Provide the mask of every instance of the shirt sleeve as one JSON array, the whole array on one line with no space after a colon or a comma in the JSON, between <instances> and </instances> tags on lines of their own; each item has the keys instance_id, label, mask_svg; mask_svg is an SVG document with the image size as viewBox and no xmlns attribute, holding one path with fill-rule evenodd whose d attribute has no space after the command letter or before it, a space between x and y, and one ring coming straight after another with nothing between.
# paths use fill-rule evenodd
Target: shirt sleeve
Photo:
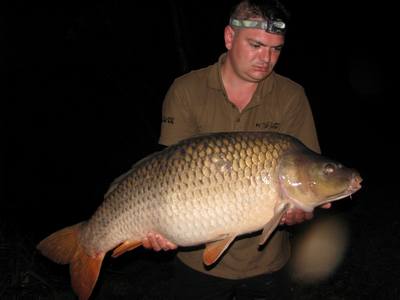
<instances>
[{"instance_id":1,"label":"shirt sleeve","mask_svg":"<svg viewBox=\"0 0 400 300\"><path fill-rule=\"evenodd\" d=\"M295 95L293 101L291 101L286 113L285 116L287 120L288 128L288 134L289 134L297 138L304 143L307 147L316 152L319 153L321 152L319 144L318 139L317 133L311 108L307 97L303 89L301 89L300 92Z\"/></svg>"},{"instance_id":2,"label":"shirt sleeve","mask_svg":"<svg viewBox=\"0 0 400 300\"><path fill-rule=\"evenodd\" d=\"M188 91L187 91L175 80L169 89L163 103L162 110L161 131L159 141L160 144L168 146L176 143L183 139L190 137L196 134L197 130L196 122L192 112L190 109L190 100L191 98Z\"/></svg>"}]
</instances>

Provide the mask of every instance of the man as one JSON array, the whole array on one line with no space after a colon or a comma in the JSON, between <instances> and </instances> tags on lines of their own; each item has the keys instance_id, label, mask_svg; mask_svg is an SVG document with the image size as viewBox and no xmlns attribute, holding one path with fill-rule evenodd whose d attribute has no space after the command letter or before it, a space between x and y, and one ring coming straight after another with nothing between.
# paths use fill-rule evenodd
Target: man
<instances>
[{"instance_id":1,"label":"man","mask_svg":"<svg viewBox=\"0 0 400 300\"><path fill-rule=\"evenodd\" d=\"M163 118L159 143L167 146L189 137L202 133L228 131L274 131L293 135L314 151L320 151L312 114L307 98L302 87L289 79L279 75L273 71L285 41L285 34L287 27L287 13L278 1L242 1L233 10L229 24L224 31L224 37L227 50L214 65L191 72L176 79L170 88L163 103ZM274 274L286 264L290 255L290 246L287 232L277 229L263 249L258 248L258 236L249 236L236 240L218 263L210 268L206 268L202 262L202 249L178 251L173 293L177 299L229 299L233 296L238 299L272 299ZM176 249L176 245L166 240L157 233L150 233L144 241L144 247L156 250ZM287 213L280 223L290 225L312 218L311 213L295 210ZM277 297L283 296L279 290Z\"/></svg>"}]
</instances>

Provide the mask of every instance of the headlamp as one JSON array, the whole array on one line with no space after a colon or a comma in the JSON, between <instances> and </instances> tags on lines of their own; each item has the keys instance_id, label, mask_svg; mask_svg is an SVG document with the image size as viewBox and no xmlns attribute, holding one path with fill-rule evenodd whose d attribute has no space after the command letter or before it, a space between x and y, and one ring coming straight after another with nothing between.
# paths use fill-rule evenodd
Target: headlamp
<instances>
[{"instance_id":1,"label":"headlamp","mask_svg":"<svg viewBox=\"0 0 400 300\"><path fill-rule=\"evenodd\" d=\"M286 29L286 24L282 21L280 19L274 20L269 20L269 19L261 21L255 20L242 20L231 18L230 21L230 25L234 27L241 28L253 28L265 30L266 32L276 34L282 35L285 33Z\"/></svg>"}]
</instances>

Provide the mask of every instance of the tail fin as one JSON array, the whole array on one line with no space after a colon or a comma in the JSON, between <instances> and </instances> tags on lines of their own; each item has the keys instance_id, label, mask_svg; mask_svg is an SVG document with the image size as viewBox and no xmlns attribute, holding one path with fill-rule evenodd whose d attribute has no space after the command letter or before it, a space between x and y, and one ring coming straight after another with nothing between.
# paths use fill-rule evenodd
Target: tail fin
<instances>
[{"instance_id":1,"label":"tail fin","mask_svg":"<svg viewBox=\"0 0 400 300\"><path fill-rule=\"evenodd\" d=\"M104 258L105 253L98 254L94 257L88 255L84 252L82 248L79 248L76 255L70 265L71 283L73 289L78 296L80 300L87 300L90 296L97 281L102 262Z\"/></svg>"},{"instance_id":2,"label":"tail fin","mask_svg":"<svg viewBox=\"0 0 400 300\"><path fill-rule=\"evenodd\" d=\"M56 263L63 264L70 264L70 272L72 288L78 296L80 300L87 300L91 294L98 278L101 266L105 253L100 253L95 256L91 256L86 253L84 249L79 243L78 238L78 234L83 223L79 223L60 230L52 234L43 240L37 245L37 249L45 256Z\"/></svg>"}]
</instances>

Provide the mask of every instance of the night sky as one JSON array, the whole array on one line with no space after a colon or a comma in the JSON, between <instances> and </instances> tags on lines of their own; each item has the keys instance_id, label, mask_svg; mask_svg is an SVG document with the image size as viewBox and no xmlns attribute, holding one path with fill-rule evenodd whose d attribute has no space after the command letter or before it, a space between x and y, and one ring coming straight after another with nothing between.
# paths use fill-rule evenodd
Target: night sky
<instances>
[{"instance_id":1,"label":"night sky","mask_svg":"<svg viewBox=\"0 0 400 300\"><path fill-rule=\"evenodd\" d=\"M57 229L88 218L101 201L109 183L142 157L158 149L158 138L163 97L174 78L190 70L213 64L224 50L223 33L232 1L110 1L21 1L10 1L1 14L5 30L2 36L2 71L6 73L7 95L2 102L2 125L4 129L1 168L1 218L40 238ZM398 98L391 93L397 81L390 73L395 63L391 27L395 20L390 18L391 10L383 1L367 4L362 1L286 1L292 16L286 44L275 71L304 85L313 110L323 153L359 170L367 188L388 190L394 182L395 142L396 136L392 130L396 124L394 104ZM389 198L384 201L397 201Z\"/></svg>"}]
</instances>

